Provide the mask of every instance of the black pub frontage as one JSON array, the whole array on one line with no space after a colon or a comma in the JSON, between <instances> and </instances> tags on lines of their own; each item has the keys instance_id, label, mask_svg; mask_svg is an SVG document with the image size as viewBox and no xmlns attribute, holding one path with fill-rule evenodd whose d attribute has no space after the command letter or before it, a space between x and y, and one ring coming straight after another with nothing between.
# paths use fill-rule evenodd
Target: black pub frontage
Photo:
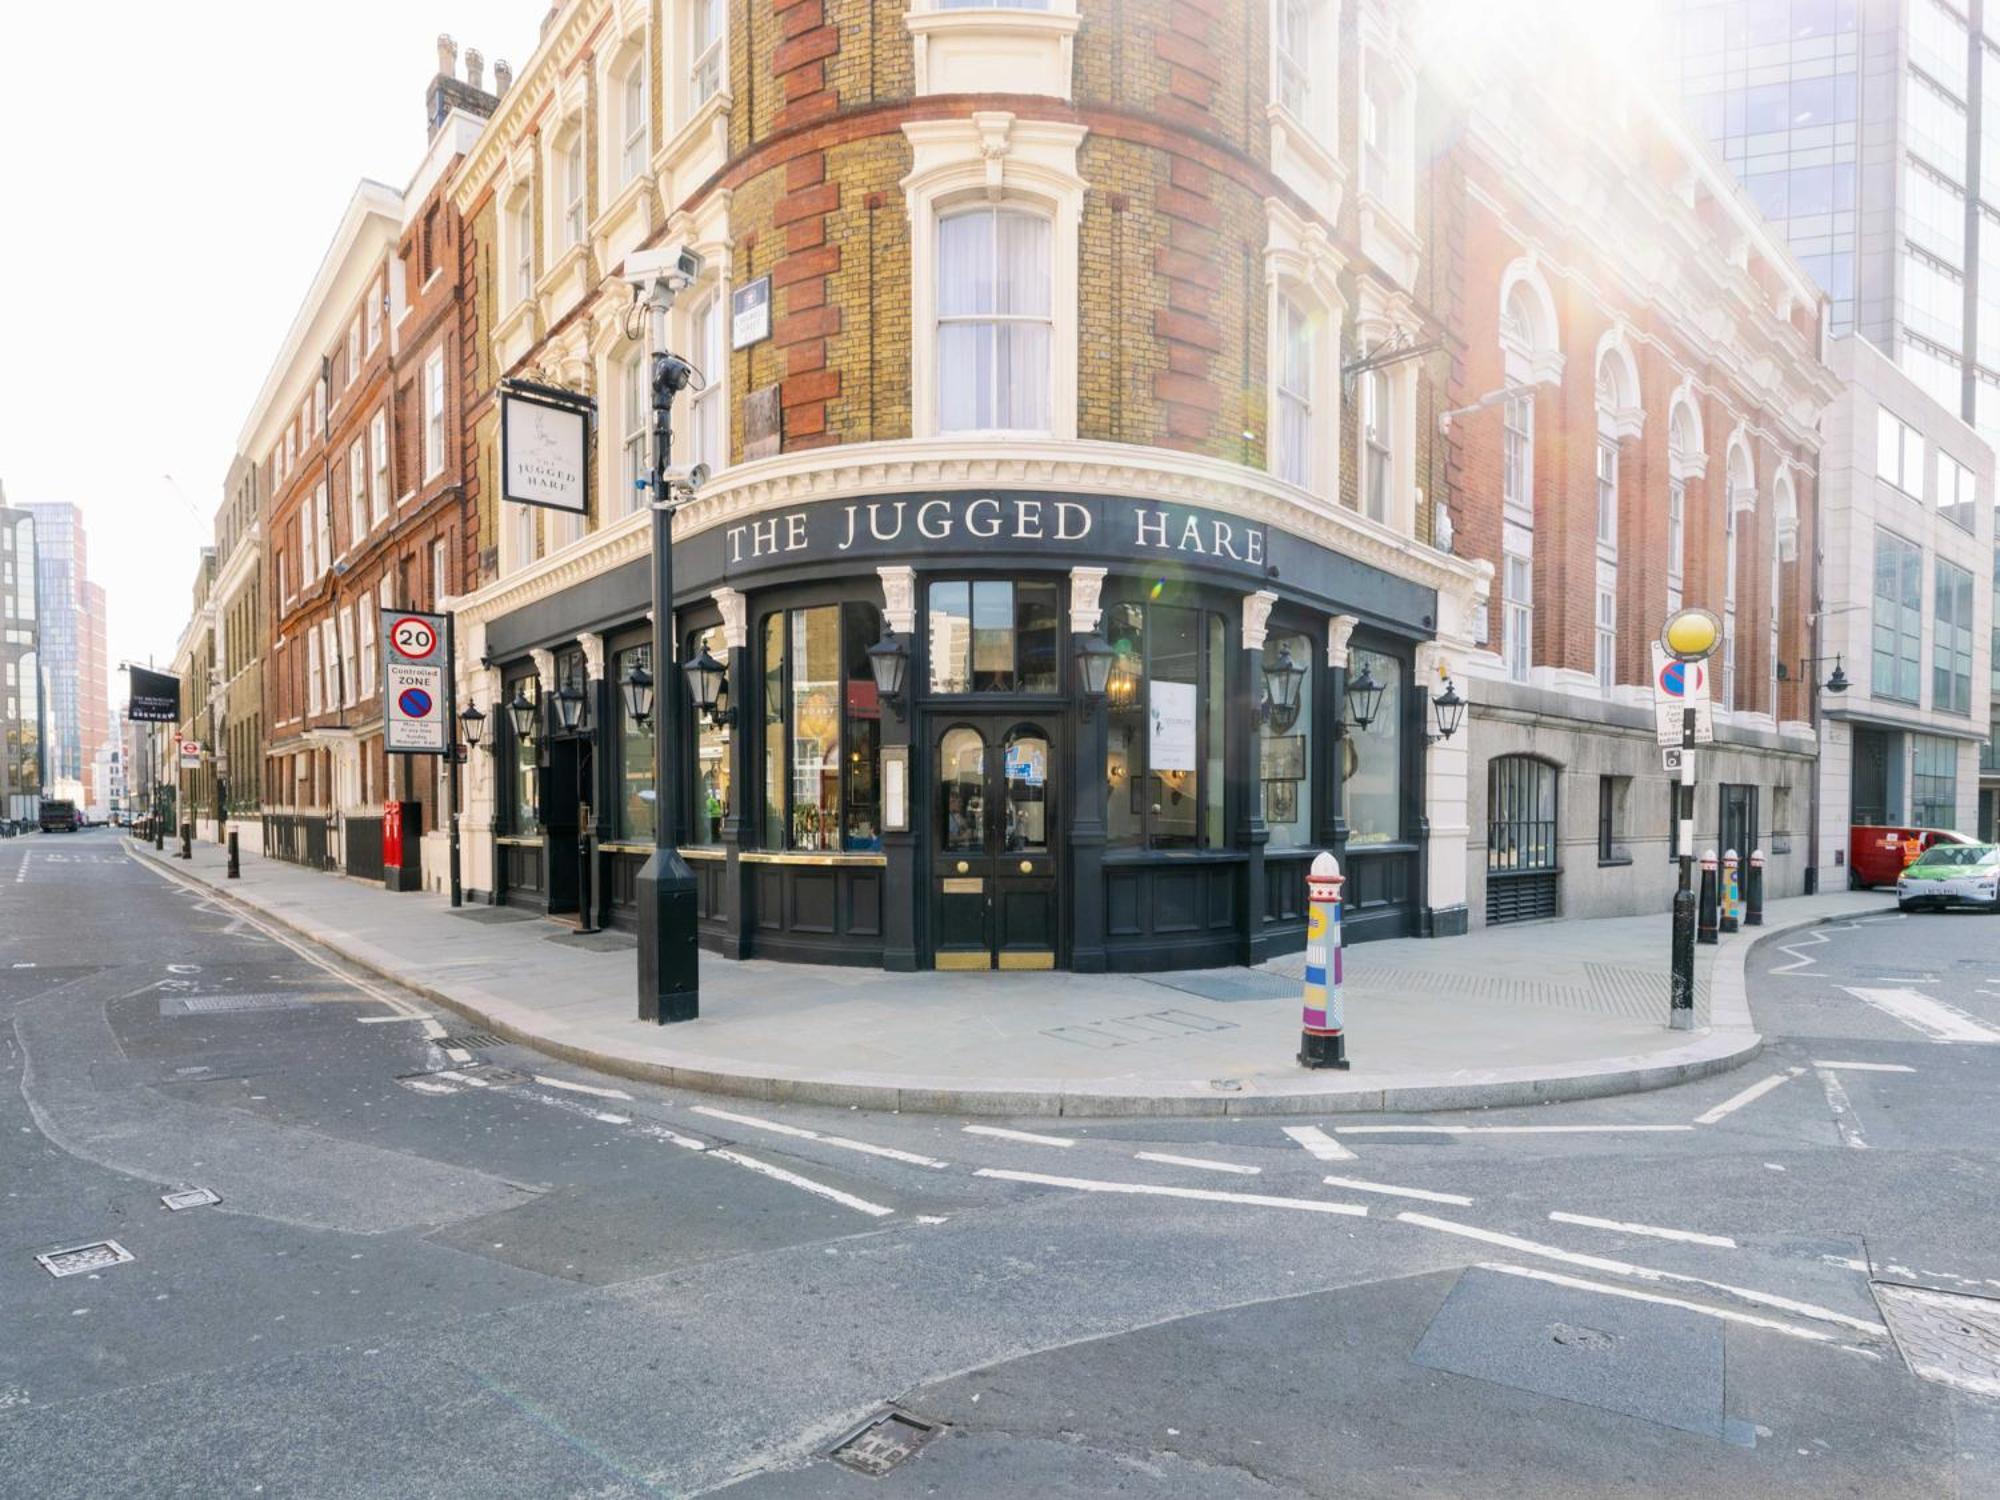
<instances>
[{"instance_id":1,"label":"black pub frontage","mask_svg":"<svg viewBox=\"0 0 2000 1500\"><path fill-rule=\"evenodd\" d=\"M634 926L634 881L652 844L651 716L635 711L634 668L684 696L679 822L698 881L703 945L727 956L940 970L1155 970L1253 963L1303 945L1306 868L1318 850L1333 850L1347 876L1344 940L1463 931L1463 909L1427 910L1425 785L1430 695L1414 676L1418 647L1436 634L1436 591L1302 535L1214 510L1152 500L1045 492L971 492L834 499L721 519L676 542L678 662L663 672L651 661L647 562L642 554L485 623L486 663L498 671L492 900L594 925ZM705 690L683 667L710 665Z\"/></svg>"}]
</instances>

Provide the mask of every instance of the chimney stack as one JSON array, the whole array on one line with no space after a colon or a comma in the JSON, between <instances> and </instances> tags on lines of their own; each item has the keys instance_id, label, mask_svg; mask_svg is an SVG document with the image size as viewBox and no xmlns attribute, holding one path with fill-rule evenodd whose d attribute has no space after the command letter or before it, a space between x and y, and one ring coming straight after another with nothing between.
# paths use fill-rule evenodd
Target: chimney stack
<instances>
[{"instance_id":1,"label":"chimney stack","mask_svg":"<svg viewBox=\"0 0 2000 1500\"><path fill-rule=\"evenodd\" d=\"M494 66L494 93L498 96L504 96L511 84L513 74L510 64L504 59L496 59Z\"/></svg>"},{"instance_id":2,"label":"chimney stack","mask_svg":"<svg viewBox=\"0 0 2000 1500\"><path fill-rule=\"evenodd\" d=\"M489 94L484 87L484 56L478 49L468 47L465 51L466 74L463 80L457 76L458 46L449 34L440 34L437 39L439 69L426 91L426 109L429 137L434 140L454 109L481 119L490 116L497 103L496 94ZM504 91L511 79L511 72L504 61L496 61L494 71L497 91Z\"/></svg>"},{"instance_id":3,"label":"chimney stack","mask_svg":"<svg viewBox=\"0 0 2000 1500\"><path fill-rule=\"evenodd\" d=\"M446 78L456 78L458 45L449 34L440 34L437 39L438 67L439 75Z\"/></svg>"},{"instance_id":4,"label":"chimney stack","mask_svg":"<svg viewBox=\"0 0 2000 1500\"><path fill-rule=\"evenodd\" d=\"M483 54L475 48L467 48L464 54L465 72L465 81L472 89L484 90L484 61Z\"/></svg>"}]
</instances>

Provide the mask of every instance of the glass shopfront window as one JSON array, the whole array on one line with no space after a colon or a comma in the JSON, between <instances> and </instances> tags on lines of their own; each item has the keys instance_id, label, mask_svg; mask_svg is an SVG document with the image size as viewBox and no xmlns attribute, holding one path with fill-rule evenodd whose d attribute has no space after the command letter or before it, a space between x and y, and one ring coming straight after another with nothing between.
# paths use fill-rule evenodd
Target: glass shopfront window
<instances>
[{"instance_id":1,"label":"glass shopfront window","mask_svg":"<svg viewBox=\"0 0 2000 1500\"><path fill-rule=\"evenodd\" d=\"M1375 716L1365 731L1348 722L1343 742L1343 774L1350 847L1396 842L1402 840L1403 698L1404 669L1397 657L1357 648L1351 654L1350 682L1360 675L1364 667L1383 690Z\"/></svg>"},{"instance_id":2,"label":"glass shopfront window","mask_svg":"<svg viewBox=\"0 0 2000 1500\"><path fill-rule=\"evenodd\" d=\"M693 719L694 770L694 796L688 842L695 846L714 846L722 841L722 825L730 809L732 728L714 724L697 710L690 709ZM705 650L716 660L727 664L730 653L721 625L689 634L684 647L684 661L693 661ZM733 686L725 678L717 695L716 712L725 715L733 697Z\"/></svg>"},{"instance_id":3,"label":"glass shopfront window","mask_svg":"<svg viewBox=\"0 0 2000 1500\"><path fill-rule=\"evenodd\" d=\"M931 693L938 694L1013 692L1053 694L1058 691L1058 592L1056 584L1019 584L1002 580L945 580L929 584L927 617Z\"/></svg>"},{"instance_id":4,"label":"glass shopfront window","mask_svg":"<svg viewBox=\"0 0 2000 1500\"><path fill-rule=\"evenodd\" d=\"M1121 603L1105 610L1105 635L1115 654L1108 685L1107 829L1111 844L1156 848L1218 848L1223 845L1225 622L1220 615L1181 606Z\"/></svg>"},{"instance_id":5,"label":"glass shopfront window","mask_svg":"<svg viewBox=\"0 0 2000 1500\"><path fill-rule=\"evenodd\" d=\"M1292 665L1306 670L1299 688L1296 718L1288 725L1265 716L1260 723L1258 740L1263 816L1269 833L1268 848L1277 849L1313 847L1312 754L1314 647L1307 635L1271 635L1263 651L1263 668L1267 673L1279 667L1287 655Z\"/></svg>"},{"instance_id":6,"label":"glass shopfront window","mask_svg":"<svg viewBox=\"0 0 2000 1500\"><path fill-rule=\"evenodd\" d=\"M508 712L503 719L510 742L510 791L507 810L506 833L518 836L530 836L542 831L539 817L538 738L523 739L514 733L512 713ZM518 694L535 706L534 722L539 736L541 721L539 680L531 675L506 682L504 700L511 705Z\"/></svg>"},{"instance_id":7,"label":"glass shopfront window","mask_svg":"<svg viewBox=\"0 0 2000 1500\"><path fill-rule=\"evenodd\" d=\"M764 806L761 821L764 848L809 851L864 851L880 849L880 706L866 651L880 637L880 614L870 604L850 603L776 612L763 620L760 649L764 682Z\"/></svg>"},{"instance_id":8,"label":"glass shopfront window","mask_svg":"<svg viewBox=\"0 0 2000 1500\"><path fill-rule=\"evenodd\" d=\"M651 722L643 726L635 722L625 710L622 683L635 666L652 672L651 649L648 643L615 652L613 659L613 681L610 685L612 710L617 722L616 738L618 799L617 804L617 837L630 842L650 841L655 835L655 794L653 780L653 746Z\"/></svg>"}]
</instances>

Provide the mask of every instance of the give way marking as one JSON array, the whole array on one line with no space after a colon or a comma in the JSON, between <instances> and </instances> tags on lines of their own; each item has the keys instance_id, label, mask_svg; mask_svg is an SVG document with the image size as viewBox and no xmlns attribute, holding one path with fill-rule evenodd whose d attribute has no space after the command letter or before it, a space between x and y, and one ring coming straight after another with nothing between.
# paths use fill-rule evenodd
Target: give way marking
<instances>
[{"instance_id":1,"label":"give way marking","mask_svg":"<svg viewBox=\"0 0 2000 1500\"><path fill-rule=\"evenodd\" d=\"M1842 986L1845 992L1898 1021L1938 1042L2000 1043L2000 1035L1958 1008L1907 988L1862 988Z\"/></svg>"}]
</instances>

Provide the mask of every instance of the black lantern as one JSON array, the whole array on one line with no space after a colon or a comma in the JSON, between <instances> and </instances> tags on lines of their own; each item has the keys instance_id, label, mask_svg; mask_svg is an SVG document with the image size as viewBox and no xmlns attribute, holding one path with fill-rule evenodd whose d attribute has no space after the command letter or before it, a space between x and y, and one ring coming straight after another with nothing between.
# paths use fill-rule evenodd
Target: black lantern
<instances>
[{"instance_id":1,"label":"black lantern","mask_svg":"<svg viewBox=\"0 0 2000 1500\"><path fill-rule=\"evenodd\" d=\"M527 698L523 689L517 688L517 692L507 707L517 740L527 742L535 737L536 703Z\"/></svg>"},{"instance_id":2,"label":"black lantern","mask_svg":"<svg viewBox=\"0 0 2000 1500\"><path fill-rule=\"evenodd\" d=\"M908 647L906 642L898 638L893 629L885 627L884 635L876 644L868 648L869 663L877 685L879 699L895 711L899 720L908 662Z\"/></svg>"},{"instance_id":3,"label":"black lantern","mask_svg":"<svg viewBox=\"0 0 2000 1500\"><path fill-rule=\"evenodd\" d=\"M1835 668L1823 686L1825 692L1836 695L1844 693L1850 684L1842 669L1841 658L1837 654Z\"/></svg>"},{"instance_id":4,"label":"black lantern","mask_svg":"<svg viewBox=\"0 0 2000 1500\"><path fill-rule=\"evenodd\" d=\"M559 689L556 695L556 708L560 727L566 733L574 733L582 721L585 702L584 692L572 683Z\"/></svg>"},{"instance_id":5,"label":"black lantern","mask_svg":"<svg viewBox=\"0 0 2000 1500\"><path fill-rule=\"evenodd\" d=\"M1296 723L1300 710L1300 696L1308 668L1293 662L1288 646L1280 646L1276 662L1267 662L1264 668L1265 712L1270 725L1277 734L1287 734Z\"/></svg>"},{"instance_id":6,"label":"black lantern","mask_svg":"<svg viewBox=\"0 0 2000 1500\"><path fill-rule=\"evenodd\" d=\"M1456 691L1454 681L1447 676L1443 691L1433 696L1432 703L1440 739L1450 739L1461 725L1466 708L1466 702Z\"/></svg>"},{"instance_id":7,"label":"black lantern","mask_svg":"<svg viewBox=\"0 0 2000 1500\"><path fill-rule=\"evenodd\" d=\"M481 745L485 726L486 715L475 705L468 705L459 715L460 731L465 744L470 748L477 748Z\"/></svg>"},{"instance_id":8,"label":"black lantern","mask_svg":"<svg viewBox=\"0 0 2000 1500\"><path fill-rule=\"evenodd\" d=\"M703 646L698 656L683 665L695 706L712 724L726 722L722 716L726 711L718 706L722 695L726 690L726 667Z\"/></svg>"},{"instance_id":9,"label":"black lantern","mask_svg":"<svg viewBox=\"0 0 2000 1500\"><path fill-rule=\"evenodd\" d=\"M1113 664L1117 654L1100 633L1091 632L1077 638L1074 645L1079 690L1086 707L1094 706L1106 697Z\"/></svg>"},{"instance_id":10,"label":"black lantern","mask_svg":"<svg viewBox=\"0 0 2000 1500\"><path fill-rule=\"evenodd\" d=\"M652 714L654 686L652 675L643 663L635 659L620 684L626 715L630 721L644 728L648 723Z\"/></svg>"},{"instance_id":11,"label":"black lantern","mask_svg":"<svg viewBox=\"0 0 2000 1500\"><path fill-rule=\"evenodd\" d=\"M1359 673L1348 681L1345 692L1348 715L1356 728L1364 731L1368 729L1377 715L1386 687L1374 680L1368 664L1364 661Z\"/></svg>"}]
</instances>

